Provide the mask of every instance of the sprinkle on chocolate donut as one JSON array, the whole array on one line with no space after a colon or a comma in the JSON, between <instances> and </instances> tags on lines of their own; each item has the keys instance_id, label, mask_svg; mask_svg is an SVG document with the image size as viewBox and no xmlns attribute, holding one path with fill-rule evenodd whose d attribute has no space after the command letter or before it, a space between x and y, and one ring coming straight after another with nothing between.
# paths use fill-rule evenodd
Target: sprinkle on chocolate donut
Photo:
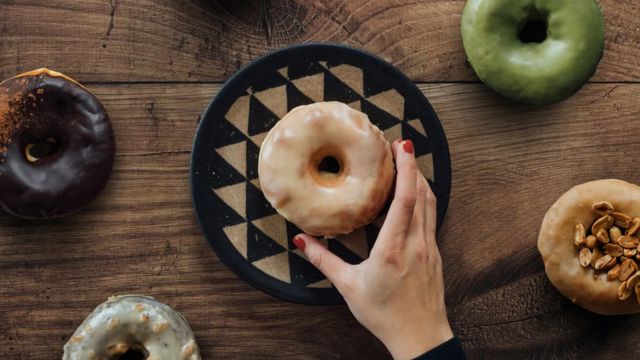
<instances>
[{"instance_id":1,"label":"sprinkle on chocolate donut","mask_svg":"<svg viewBox=\"0 0 640 360\"><path fill-rule=\"evenodd\" d=\"M45 69L40 69L6 80L0 84L0 207L8 213L22 218L35 219L55 218L69 215L93 201L103 189L111 173L115 150L114 136L109 118L104 108L94 95L78 83L62 74Z\"/></svg>"},{"instance_id":2,"label":"sprinkle on chocolate donut","mask_svg":"<svg viewBox=\"0 0 640 360\"><path fill-rule=\"evenodd\" d=\"M98 306L82 323L64 347L63 360L114 360L122 357L133 358L137 357L149 360L200 360L201 356L192 331L184 317L166 305L161 303L150 297L138 295L124 295L109 298L106 302Z\"/></svg>"}]
</instances>

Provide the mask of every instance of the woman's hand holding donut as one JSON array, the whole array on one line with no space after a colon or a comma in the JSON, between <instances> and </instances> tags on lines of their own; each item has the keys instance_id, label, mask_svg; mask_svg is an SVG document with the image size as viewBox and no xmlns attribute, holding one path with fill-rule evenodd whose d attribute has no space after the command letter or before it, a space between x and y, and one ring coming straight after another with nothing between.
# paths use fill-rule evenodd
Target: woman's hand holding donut
<instances>
[{"instance_id":1,"label":"woman's hand holding donut","mask_svg":"<svg viewBox=\"0 0 640 360\"><path fill-rule=\"evenodd\" d=\"M357 265L348 264L328 250L323 244L313 237L303 234L296 236L293 241L296 246L305 252L311 263L324 273L343 296L356 319L384 343L395 359L411 359L420 355L453 337L446 315L441 258L435 241L436 221L436 199L423 175L418 171L411 141L407 140L402 142L396 141L392 144L397 170L395 195L386 219L368 259Z\"/></svg>"}]
</instances>

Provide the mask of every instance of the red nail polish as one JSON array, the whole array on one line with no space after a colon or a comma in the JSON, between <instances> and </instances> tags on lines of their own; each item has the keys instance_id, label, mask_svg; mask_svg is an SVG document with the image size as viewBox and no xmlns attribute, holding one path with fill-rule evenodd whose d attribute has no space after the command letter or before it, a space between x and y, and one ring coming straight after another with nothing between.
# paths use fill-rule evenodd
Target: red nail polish
<instances>
[{"instance_id":1,"label":"red nail polish","mask_svg":"<svg viewBox=\"0 0 640 360\"><path fill-rule=\"evenodd\" d=\"M297 236L296 235L293 239L293 244L298 248L303 251L304 251L306 247L306 243L305 242L301 237Z\"/></svg>"},{"instance_id":2,"label":"red nail polish","mask_svg":"<svg viewBox=\"0 0 640 360\"><path fill-rule=\"evenodd\" d=\"M413 153L414 151L414 149L413 144L411 140L406 140L402 143L404 151L408 153Z\"/></svg>"}]
</instances>

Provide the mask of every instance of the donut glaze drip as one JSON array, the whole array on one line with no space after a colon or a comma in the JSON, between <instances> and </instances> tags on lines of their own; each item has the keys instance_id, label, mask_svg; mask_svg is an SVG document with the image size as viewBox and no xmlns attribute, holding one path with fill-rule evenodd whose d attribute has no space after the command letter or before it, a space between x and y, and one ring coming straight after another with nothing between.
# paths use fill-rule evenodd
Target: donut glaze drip
<instances>
[{"instance_id":1,"label":"donut glaze drip","mask_svg":"<svg viewBox=\"0 0 640 360\"><path fill-rule=\"evenodd\" d=\"M199 350L192 332L187 322L183 317L168 306L157 301L150 297L137 295L125 295L113 297L97 307L80 326L64 347L63 360L108 360L117 359L132 348L148 355L147 360L201 360Z\"/></svg>"},{"instance_id":2,"label":"donut glaze drip","mask_svg":"<svg viewBox=\"0 0 640 360\"><path fill-rule=\"evenodd\" d=\"M366 115L338 102L325 102L297 107L290 112L273 127L262 144L259 159L259 176L260 184L266 198L281 215L309 234L319 236L331 236L348 233L371 222L384 206L392 186L395 173L390 146L379 129L371 123ZM327 157L334 158L340 166L337 172L322 171L318 164Z\"/></svg>"},{"instance_id":3,"label":"donut glaze drip","mask_svg":"<svg viewBox=\"0 0 640 360\"><path fill-rule=\"evenodd\" d=\"M46 69L41 69L14 77L0 84L0 208L13 215L31 219L53 218L69 215L93 201L105 186L111 172L115 150L115 141L110 121L104 108L94 96L78 83L63 75ZM30 152L36 144L46 144L50 152L35 158Z\"/></svg>"}]
</instances>

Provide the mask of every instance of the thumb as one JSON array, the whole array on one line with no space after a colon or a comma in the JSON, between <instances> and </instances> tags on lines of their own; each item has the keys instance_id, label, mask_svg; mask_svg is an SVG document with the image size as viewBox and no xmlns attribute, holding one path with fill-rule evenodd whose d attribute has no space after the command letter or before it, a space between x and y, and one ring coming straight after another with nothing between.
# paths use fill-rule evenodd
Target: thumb
<instances>
[{"instance_id":1,"label":"thumb","mask_svg":"<svg viewBox=\"0 0 640 360\"><path fill-rule=\"evenodd\" d=\"M319 240L312 236L305 234L299 234L294 237L293 242L295 246L304 252L310 263L320 270L336 287L340 292L345 281L350 269L350 265L327 249Z\"/></svg>"}]
</instances>

